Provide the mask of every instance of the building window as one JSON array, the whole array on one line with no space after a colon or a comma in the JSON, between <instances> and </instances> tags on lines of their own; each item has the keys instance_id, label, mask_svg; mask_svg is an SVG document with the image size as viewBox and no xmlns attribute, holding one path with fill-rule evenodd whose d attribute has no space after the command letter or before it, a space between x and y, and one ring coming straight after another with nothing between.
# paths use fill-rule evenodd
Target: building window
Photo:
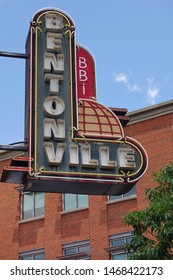
<instances>
[{"instance_id":1,"label":"building window","mask_svg":"<svg viewBox=\"0 0 173 280\"><path fill-rule=\"evenodd\" d=\"M131 242L133 234L133 232L125 232L127 233L123 233L110 236L110 247L106 249L110 254L111 258L111 260L126 260L128 259L127 250L127 244L129 244Z\"/></svg>"},{"instance_id":2,"label":"building window","mask_svg":"<svg viewBox=\"0 0 173 280\"><path fill-rule=\"evenodd\" d=\"M63 245L63 256L59 257L59 259L79 260L83 259L84 260L90 259L90 243L87 239L86 241L81 241L67 244Z\"/></svg>"},{"instance_id":3,"label":"building window","mask_svg":"<svg viewBox=\"0 0 173 280\"><path fill-rule=\"evenodd\" d=\"M109 201L117 200L121 200L122 198L122 200L128 198L132 198L136 197L136 186L134 186L130 191L124 194L120 195L115 195L117 196L113 195L110 195L108 198Z\"/></svg>"},{"instance_id":4,"label":"building window","mask_svg":"<svg viewBox=\"0 0 173 280\"><path fill-rule=\"evenodd\" d=\"M64 194L63 197L63 211L68 211L77 209L82 208L88 207L88 195L74 194Z\"/></svg>"},{"instance_id":5,"label":"building window","mask_svg":"<svg viewBox=\"0 0 173 280\"><path fill-rule=\"evenodd\" d=\"M31 192L27 193L23 193L22 196L22 201L21 212L22 220L36 218L34 217L39 217L44 215L44 193L40 192Z\"/></svg>"},{"instance_id":6,"label":"building window","mask_svg":"<svg viewBox=\"0 0 173 280\"><path fill-rule=\"evenodd\" d=\"M42 260L46 259L44 257L44 249L40 249L36 250L33 250L20 253L20 260Z\"/></svg>"}]
</instances>

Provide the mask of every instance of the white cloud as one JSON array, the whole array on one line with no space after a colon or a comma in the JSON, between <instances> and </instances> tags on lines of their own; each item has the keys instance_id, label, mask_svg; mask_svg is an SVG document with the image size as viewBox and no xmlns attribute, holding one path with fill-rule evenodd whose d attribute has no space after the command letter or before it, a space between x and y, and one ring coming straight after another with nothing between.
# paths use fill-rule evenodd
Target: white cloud
<instances>
[{"instance_id":1,"label":"white cloud","mask_svg":"<svg viewBox=\"0 0 173 280\"><path fill-rule=\"evenodd\" d=\"M128 87L129 91L134 92L140 92L141 90L141 89L138 84L135 83L133 84L128 83L127 85L127 89Z\"/></svg>"},{"instance_id":2,"label":"white cloud","mask_svg":"<svg viewBox=\"0 0 173 280\"><path fill-rule=\"evenodd\" d=\"M148 84L147 85L147 102L148 102L152 105L153 105L157 102L156 101L159 96L159 94L160 90L153 77L150 77L146 79Z\"/></svg>"},{"instance_id":3,"label":"white cloud","mask_svg":"<svg viewBox=\"0 0 173 280\"><path fill-rule=\"evenodd\" d=\"M119 83L123 83L127 84L128 83L128 79L127 75L123 73L118 73L120 74L115 74L115 82Z\"/></svg>"},{"instance_id":4,"label":"white cloud","mask_svg":"<svg viewBox=\"0 0 173 280\"><path fill-rule=\"evenodd\" d=\"M120 72L121 73L116 73L114 74L115 80L116 83L120 83L124 84L127 89L131 92L139 92L141 90L138 84L136 83L131 83L129 78L128 74Z\"/></svg>"},{"instance_id":5,"label":"white cloud","mask_svg":"<svg viewBox=\"0 0 173 280\"><path fill-rule=\"evenodd\" d=\"M139 92L143 95L146 100L146 102L150 104L150 105L154 105L159 97L160 89L153 76L148 76L142 85L139 85L138 83L131 81L131 73L129 74L121 72L119 73L115 73L113 74L115 78L115 82L120 84L120 83L125 87L127 91L132 93L133 92L139 93Z\"/></svg>"},{"instance_id":6,"label":"white cloud","mask_svg":"<svg viewBox=\"0 0 173 280\"><path fill-rule=\"evenodd\" d=\"M153 105L156 103L156 100L159 96L159 88L148 88L147 95L147 101Z\"/></svg>"}]
</instances>

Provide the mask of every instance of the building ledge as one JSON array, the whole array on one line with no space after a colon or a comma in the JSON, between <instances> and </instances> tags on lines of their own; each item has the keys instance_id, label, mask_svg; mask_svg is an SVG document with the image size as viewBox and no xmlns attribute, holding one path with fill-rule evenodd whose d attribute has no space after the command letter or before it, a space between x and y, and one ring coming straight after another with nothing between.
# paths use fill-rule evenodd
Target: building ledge
<instances>
[{"instance_id":1,"label":"building ledge","mask_svg":"<svg viewBox=\"0 0 173 280\"><path fill-rule=\"evenodd\" d=\"M10 150L11 151L7 150L0 150L0 161L3 161L8 160L15 156L23 156L24 154L24 153L20 151L16 151Z\"/></svg>"},{"instance_id":2,"label":"building ledge","mask_svg":"<svg viewBox=\"0 0 173 280\"><path fill-rule=\"evenodd\" d=\"M44 215L42 216L33 218L21 220L20 219L19 224L24 224L25 223L32 222L40 220L43 220L45 218Z\"/></svg>"},{"instance_id":3,"label":"building ledge","mask_svg":"<svg viewBox=\"0 0 173 280\"><path fill-rule=\"evenodd\" d=\"M127 115L130 119L130 120L127 125L127 126L136 123L148 120L154 118L169 114L173 113L173 100L172 100L165 102L161 103L151 106L143 108L139 110L134 111L127 113Z\"/></svg>"},{"instance_id":4,"label":"building ledge","mask_svg":"<svg viewBox=\"0 0 173 280\"><path fill-rule=\"evenodd\" d=\"M89 255L84 252L82 252L78 253L69 255L64 255L57 257L59 260L74 260L85 259L89 259Z\"/></svg>"},{"instance_id":5,"label":"building ledge","mask_svg":"<svg viewBox=\"0 0 173 280\"><path fill-rule=\"evenodd\" d=\"M70 214L70 213L82 211L90 209L87 207L82 207L80 208L69 210L65 210L61 212L62 215L66 214Z\"/></svg>"}]
</instances>

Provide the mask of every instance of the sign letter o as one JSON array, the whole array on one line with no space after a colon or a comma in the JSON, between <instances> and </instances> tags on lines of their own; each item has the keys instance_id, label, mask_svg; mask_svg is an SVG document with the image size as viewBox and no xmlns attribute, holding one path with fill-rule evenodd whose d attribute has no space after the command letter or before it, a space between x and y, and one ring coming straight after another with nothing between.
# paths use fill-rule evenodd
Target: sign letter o
<instances>
[{"instance_id":1,"label":"sign letter o","mask_svg":"<svg viewBox=\"0 0 173 280\"><path fill-rule=\"evenodd\" d=\"M63 113L65 108L65 105L63 101L60 97L54 96L50 96L48 97L44 100L43 107L44 112L47 116L51 117L55 117Z\"/></svg>"}]
</instances>

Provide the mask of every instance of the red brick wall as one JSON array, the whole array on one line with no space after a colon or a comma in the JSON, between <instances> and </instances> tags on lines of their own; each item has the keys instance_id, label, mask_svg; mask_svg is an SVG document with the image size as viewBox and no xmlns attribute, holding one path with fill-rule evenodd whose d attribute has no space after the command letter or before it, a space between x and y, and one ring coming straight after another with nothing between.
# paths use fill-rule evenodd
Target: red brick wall
<instances>
[{"instance_id":1,"label":"red brick wall","mask_svg":"<svg viewBox=\"0 0 173 280\"><path fill-rule=\"evenodd\" d=\"M18 259L18 246L19 248L18 241L19 231L18 227L19 215L19 198L18 193L14 188L14 184L6 184L0 183L0 259ZM1 162L0 160L0 174L1 174L3 166L4 166L9 164L9 160Z\"/></svg>"},{"instance_id":2,"label":"red brick wall","mask_svg":"<svg viewBox=\"0 0 173 280\"><path fill-rule=\"evenodd\" d=\"M107 218L107 214L106 201L107 197L105 196L90 196L89 199L89 214L90 222L89 226L90 234L91 257L93 260L102 259L107 259L108 257L108 253L103 249L108 247L109 246L108 241L108 237Z\"/></svg>"},{"instance_id":3,"label":"red brick wall","mask_svg":"<svg viewBox=\"0 0 173 280\"><path fill-rule=\"evenodd\" d=\"M26 222L20 222L20 194L15 188L14 184L8 184L0 183L0 259L18 259L19 252L36 249L44 248L46 259L55 259L62 254L62 245L73 242L85 240L89 239L91 247L91 259L109 259L109 255L105 249L109 246L109 236L115 234L132 230L123 224L123 217L128 211L132 211L136 209L141 209L147 205L147 201L145 198L144 191L146 187L155 187L151 181L152 173L158 171L167 164L173 160L173 116L170 114L127 126L125 129L126 135L134 138L142 144L148 153L149 161L149 166L147 171L143 178L137 183L137 198L121 202L107 203L107 196L89 196L89 208L77 211L62 213L62 194L45 194L45 216L43 219ZM0 161L0 173L3 166L9 164L9 161Z\"/></svg>"},{"instance_id":4,"label":"red brick wall","mask_svg":"<svg viewBox=\"0 0 173 280\"><path fill-rule=\"evenodd\" d=\"M138 182L137 187L138 205L138 209L143 208L147 203L144 194L145 187L146 188L155 186L155 184L151 182L153 173L158 172L161 168L165 167L168 163L173 162L173 114L168 115L162 116L142 122L134 124L125 128L126 135L131 136L142 144L147 152L148 156L149 163L147 172L142 179Z\"/></svg>"},{"instance_id":5,"label":"red brick wall","mask_svg":"<svg viewBox=\"0 0 173 280\"><path fill-rule=\"evenodd\" d=\"M137 208L137 198L134 198L134 199L122 201L111 203L110 202L107 206L108 228L109 235L117 234L123 232L130 231L131 229L132 228L127 228L123 221L123 217L130 211L136 210Z\"/></svg>"},{"instance_id":6,"label":"red brick wall","mask_svg":"<svg viewBox=\"0 0 173 280\"><path fill-rule=\"evenodd\" d=\"M18 236L18 240L19 248L20 252L27 251L34 249L40 249L45 247L44 240L44 231L45 233L44 226L44 219L41 219L39 220L24 222L19 223L19 228L18 232L19 232Z\"/></svg>"}]
</instances>

